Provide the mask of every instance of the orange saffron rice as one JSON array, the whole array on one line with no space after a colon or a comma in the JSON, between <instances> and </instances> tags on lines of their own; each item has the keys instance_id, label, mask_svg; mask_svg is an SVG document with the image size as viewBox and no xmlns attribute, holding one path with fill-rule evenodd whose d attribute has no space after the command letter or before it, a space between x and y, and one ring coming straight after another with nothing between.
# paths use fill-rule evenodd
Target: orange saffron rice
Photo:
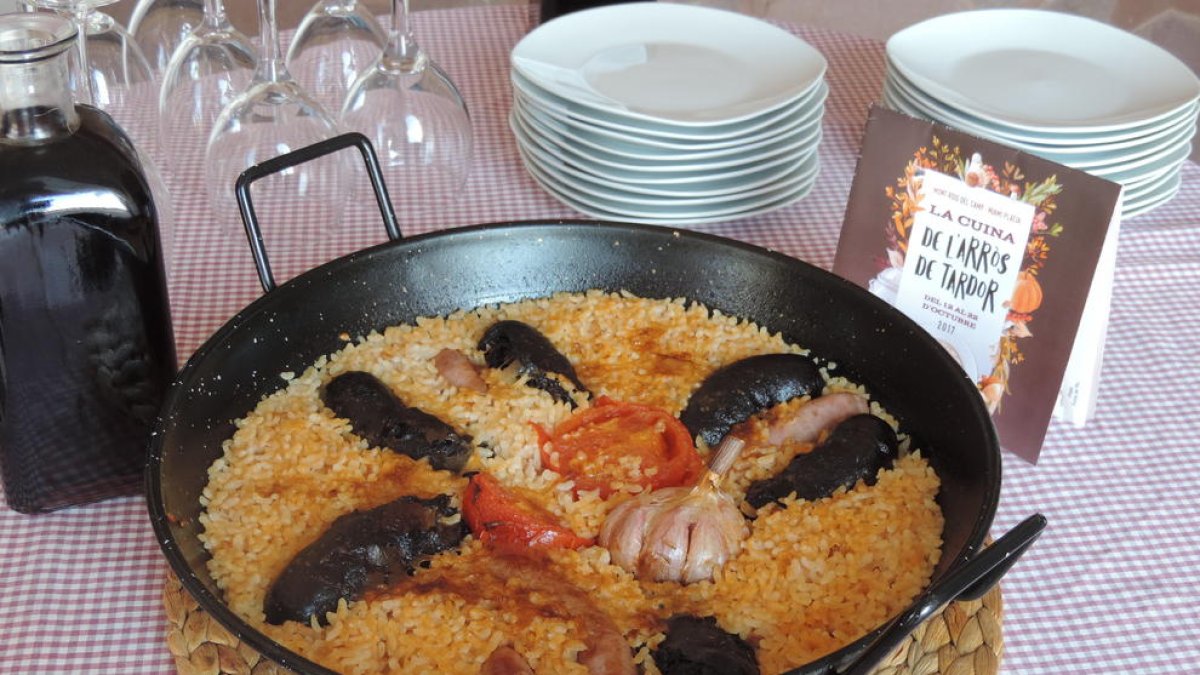
<instances>
[{"instance_id":1,"label":"orange saffron rice","mask_svg":"<svg viewBox=\"0 0 1200 675\"><path fill-rule=\"evenodd\" d=\"M469 535L458 550L438 554L408 582L341 604L325 626L291 622L276 626L264 622L263 601L273 580L297 552L316 539L339 515L380 505L405 495L451 494L457 506L467 479L389 451L370 447L321 404L318 389L332 377L353 369L375 374L409 405L425 410L473 437L476 448L466 470L488 472L555 514L580 536L596 537L606 513L640 489L628 484L603 500L594 491L575 493L571 482L541 466L533 421L548 428L568 418L572 408L498 370L483 369L487 393L453 387L439 375L431 360L443 348L456 349L482 364L476 344L485 329L497 320L516 319L538 328L572 362L581 380L597 395L655 405L678 415L694 388L716 368L747 356L804 350L753 324L682 300L654 300L592 291L488 307L429 318L360 337L298 374L283 373L284 384L242 419L210 471L203 497L202 539L212 556L208 566L231 608L253 626L302 656L343 673L474 673L497 646L512 645L538 673L584 673L576 658L586 647L576 618L537 607L538 598L512 580L470 572L487 566L488 551ZM753 644L763 673L781 673L851 643L905 607L927 584L940 555L943 518L935 499L940 481L918 450L902 448L901 458L870 487L862 483L815 502L791 500L761 508L740 551L712 580L688 585L642 582L610 562L607 550L598 546L550 552L542 564L580 588L622 631L642 672L658 673L649 652L663 639L663 620L679 612L716 617L720 626ZM748 451L730 473L724 488L740 501L750 483L780 471L797 449L784 447ZM827 391L864 391L826 368ZM874 402L873 413L891 420Z\"/></svg>"}]
</instances>

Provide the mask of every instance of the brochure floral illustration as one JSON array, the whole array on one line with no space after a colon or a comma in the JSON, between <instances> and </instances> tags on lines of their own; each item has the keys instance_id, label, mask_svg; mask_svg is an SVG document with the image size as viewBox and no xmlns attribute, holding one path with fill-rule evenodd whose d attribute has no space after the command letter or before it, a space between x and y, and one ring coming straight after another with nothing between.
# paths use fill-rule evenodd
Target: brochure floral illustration
<instances>
[{"instance_id":1,"label":"brochure floral illustration","mask_svg":"<svg viewBox=\"0 0 1200 675\"><path fill-rule=\"evenodd\" d=\"M903 311L938 339L976 386L993 417L1005 448L1035 462L1053 412L1078 424L1088 417L1097 382L1122 186L1040 158L942 126L874 107L870 114L833 271L865 287ZM1093 325L1099 315L1099 335L1076 336L1087 307ZM1087 350L1072 367L1068 368L1074 350Z\"/></svg>"}]
</instances>

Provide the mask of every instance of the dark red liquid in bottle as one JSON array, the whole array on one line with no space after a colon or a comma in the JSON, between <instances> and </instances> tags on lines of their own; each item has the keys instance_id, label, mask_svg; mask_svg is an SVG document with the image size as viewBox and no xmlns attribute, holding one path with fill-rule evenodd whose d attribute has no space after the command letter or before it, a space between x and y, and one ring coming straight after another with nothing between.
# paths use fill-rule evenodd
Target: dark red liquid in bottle
<instances>
[{"instance_id":1,"label":"dark red liquid in bottle","mask_svg":"<svg viewBox=\"0 0 1200 675\"><path fill-rule=\"evenodd\" d=\"M31 514L139 491L148 439L166 389L174 375L176 362L159 235L150 190L129 140L105 113L78 105L79 128L70 135L36 144L0 146L0 461L6 502L14 509ZM4 111L3 126L37 124L41 110L27 109Z\"/></svg>"},{"instance_id":2,"label":"dark red liquid in bottle","mask_svg":"<svg viewBox=\"0 0 1200 675\"><path fill-rule=\"evenodd\" d=\"M626 2L631 0L540 0L540 22L544 23L560 16L576 11Z\"/></svg>"}]
</instances>

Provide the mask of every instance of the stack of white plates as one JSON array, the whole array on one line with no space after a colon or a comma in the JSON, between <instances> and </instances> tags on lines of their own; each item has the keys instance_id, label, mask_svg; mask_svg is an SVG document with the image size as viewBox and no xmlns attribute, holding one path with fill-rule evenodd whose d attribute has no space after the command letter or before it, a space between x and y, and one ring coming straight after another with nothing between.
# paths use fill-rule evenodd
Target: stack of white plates
<instances>
[{"instance_id":1,"label":"stack of white plates","mask_svg":"<svg viewBox=\"0 0 1200 675\"><path fill-rule=\"evenodd\" d=\"M661 3L617 4L573 13L543 24L525 37L513 50L511 77L514 99L509 121L527 171L547 192L576 210L595 218L667 225L730 220L778 208L804 197L812 188L819 170L817 151L826 94L824 57L807 43L765 22L730 12L696 6Z\"/></svg>"},{"instance_id":2,"label":"stack of white plates","mask_svg":"<svg viewBox=\"0 0 1200 675\"><path fill-rule=\"evenodd\" d=\"M1125 185L1123 219L1141 214L1169 200L1179 190L1181 167L1189 156L1200 104L1200 81L1187 66L1164 50L1136 36L1097 21L1066 14L1035 10L999 9L950 14L925 21L895 34L887 43L887 71L883 93L883 104L897 111L936 121Z\"/></svg>"}]
</instances>

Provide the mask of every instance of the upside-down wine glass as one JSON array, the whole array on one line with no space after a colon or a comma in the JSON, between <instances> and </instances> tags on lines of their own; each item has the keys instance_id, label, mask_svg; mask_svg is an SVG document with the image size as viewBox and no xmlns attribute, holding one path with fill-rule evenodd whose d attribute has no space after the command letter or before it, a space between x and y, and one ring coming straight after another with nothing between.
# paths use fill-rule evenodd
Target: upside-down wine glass
<instances>
[{"instance_id":1,"label":"upside-down wine glass","mask_svg":"<svg viewBox=\"0 0 1200 675\"><path fill-rule=\"evenodd\" d=\"M141 101L131 99L148 94L153 75L146 57L125 28L109 15L97 10L102 6L113 4L118 0L34 0L32 4L37 7L51 10L71 18L76 24L80 36L72 70L72 83L79 101L93 105L115 115L119 123L129 128L122 115L134 111Z\"/></svg>"},{"instance_id":2,"label":"upside-down wine glass","mask_svg":"<svg viewBox=\"0 0 1200 675\"><path fill-rule=\"evenodd\" d=\"M249 39L231 25L226 16L222 0L205 0L203 21L184 40L175 51L165 71L158 99L159 143L167 168L176 172L202 168L206 146L215 121L220 113L238 94L246 89L254 76L256 61L254 49Z\"/></svg>"},{"instance_id":3,"label":"upside-down wine glass","mask_svg":"<svg viewBox=\"0 0 1200 675\"><path fill-rule=\"evenodd\" d=\"M111 16L97 9L118 0L33 0L29 3L37 8L50 10L69 18L75 23L79 36L76 49L71 58L71 83L77 102L94 106L107 112L131 137L146 163L156 164L151 158L156 154L155 115L146 116L146 111L152 109L155 92L152 69L137 44L123 26Z\"/></svg>"},{"instance_id":4,"label":"upside-down wine glass","mask_svg":"<svg viewBox=\"0 0 1200 675\"><path fill-rule=\"evenodd\" d=\"M154 70L160 72L165 70L173 53L192 31L198 27L204 19L205 8L201 0L137 0L129 22L129 31L137 42Z\"/></svg>"},{"instance_id":5,"label":"upside-down wine glass","mask_svg":"<svg viewBox=\"0 0 1200 675\"><path fill-rule=\"evenodd\" d=\"M339 129L330 114L292 79L284 64L275 17L275 0L258 0L262 44L254 78L247 89L231 101L218 116L208 141L206 156L206 182L211 202L218 218L240 231L234 185L241 172L253 165L336 135ZM273 213L289 227L307 230L315 225L321 232L338 224L356 166L346 152L335 154L282 171L254 184L254 192L258 210L268 221Z\"/></svg>"},{"instance_id":6,"label":"upside-down wine glass","mask_svg":"<svg viewBox=\"0 0 1200 675\"><path fill-rule=\"evenodd\" d=\"M387 41L387 34L371 12L358 0L319 0L303 18L293 37L287 53L287 68L300 84L334 115L340 110L351 85L376 59Z\"/></svg>"},{"instance_id":7,"label":"upside-down wine glass","mask_svg":"<svg viewBox=\"0 0 1200 675\"><path fill-rule=\"evenodd\" d=\"M463 98L451 80L416 43L410 27L407 0L393 0L392 25L387 46L377 60L351 87L341 113L342 126L362 133L374 143L399 218L413 230L425 224L421 221L436 208L452 201L461 193L470 166L473 148L471 123Z\"/></svg>"}]
</instances>

